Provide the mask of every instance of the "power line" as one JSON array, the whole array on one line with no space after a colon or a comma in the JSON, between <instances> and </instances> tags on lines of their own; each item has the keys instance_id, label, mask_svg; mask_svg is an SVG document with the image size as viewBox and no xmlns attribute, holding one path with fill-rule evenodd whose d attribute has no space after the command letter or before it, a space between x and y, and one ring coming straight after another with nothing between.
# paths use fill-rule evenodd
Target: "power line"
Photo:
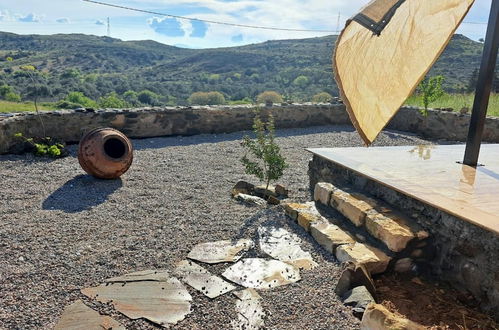
<instances>
[{"instance_id":1,"label":"power line","mask_svg":"<svg viewBox=\"0 0 499 330\"><path fill-rule=\"evenodd\" d=\"M257 29L270 30L282 31L303 32L310 32L333 33L338 33L338 31L324 30L300 29L286 28L270 27L250 25L232 23L216 21L193 18L182 16L174 15L145 10L129 7L91 0L83 0L83 1L100 5L133 11L174 18L193 21L215 24L229 26Z\"/></svg>"}]
</instances>

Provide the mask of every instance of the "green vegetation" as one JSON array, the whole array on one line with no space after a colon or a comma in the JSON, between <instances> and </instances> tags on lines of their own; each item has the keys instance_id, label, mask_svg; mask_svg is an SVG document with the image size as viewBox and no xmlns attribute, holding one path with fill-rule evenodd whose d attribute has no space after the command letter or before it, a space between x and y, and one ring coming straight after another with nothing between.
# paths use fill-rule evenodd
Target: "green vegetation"
<instances>
[{"instance_id":1,"label":"green vegetation","mask_svg":"<svg viewBox=\"0 0 499 330\"><path fill-rule=\"evenodd\" d=\"M22 35L0 32L0 85L13 86L13 92L24 100L33 98L28 76L18 68L23 65L33 65L46 83L37 87L41 102L57 102L65 98L70 92L80 92L96 102L113 92L132 106L149 105L187 105L189 96L196 92L217 91L223 95L227 103L249 99L255 102L258 95L267 90L273 90L285 96L286 102L310 101L314 95L323 92L338 96L337 87L332 77L330 59L336 36L295 40L280 40L238 47L214 49L185 49L169 46L151 41L122 41L117 39L76 34L44 36L40 35ZM460 35L456 35L429 74L446 76L443 88L449 93L467 92L472 74L479 66L483 45Z\"/></svg>"},{"instance_id":2,"label":"green vegetation","mask_svg":"<svg viewBox=\"0 0 499 330\"><path fill-rule=\"evenodd\" d=\"M312 102L317 103L328 103L332 101L333 97L332 95L326 92L322 92L313 96L312 101Z\"/></svg>"},{"instance_id":3,"label":"green vegetation","mask_svg":"<svg viewBox=\"0 0 499 330\"><path fill-rule=\"evenodd\" d=\"M0 100L0 113L20 112L31 111L35 111L34 106L32 102L12 102L8 101ZM39 106L39 110L55 110L56 108L54 104L52 103L43 103Z\"/></svg>"},{"instance_id":4,"label":"green vegetation","mask_svg":"<svg viewBox=\"0 0 499 330\"><path fill-rule=\"evenodd\" d=\"M444 95L445 93L442 88L442 84L444 80L444 76L433 76L435 77L426 78L422 81L418 87L419 92L422 98L424 110L421 111L423 115L427 116L428 112L428 106L432 103L436 101Z\"/></svg>"},{"instance_id":5,"label":"green vegetation","mask_svg":"<svg viewBox=\"0 0 499 330\"><path fill-rule=\"evenodd\" d=\"M224 104L226 103L224 95L219 92L195 92L190 96L188 100L189 104L194 105L219 105Z\"/></svg>"},{"instance_id":6,"label":"green vegetation","mask_svg":"<svg viewBox=\"0 0 499 330\"><path fill-rule=\"evenodd\" d=\"M265 91L257 96L257 103L273 104L274 103L281 103L284 101L283 100L282 96L278 93L274 91Z\"/></svg>"},{"instance_id":7,"label":"green vegetation","mask_svg":"<svg viewBox=\"0 0 499 330\"><path fill-rule=\"evenodd\" d=\"M466 108L470 111L473 105L474 98L474 94L446 94L433 103L433 107L438 108L451 108L458 113L461 109ZM499 116L499 94L496 93L491 95L489 102L488 111L488 116ZM414 106L423 107L423 100L421 95L415 94L409 98L406 102L407 105Z\"/></svg>"},{"instance_id":8,"label":"green vegetation","mask_svg":"<svg viewBox=\"0 0 499 330\"><path fill-rule=\"evenodd\" d=\"M58 158L67 156L69 154L65 147L64 143L59 143L48 137L36 140L36 141L32 138L28 138L24 137L22 133L16 133L14 136L19 139L21 144L23 144L22 148L21 148L23 152L31 152L37 156L45 156L53 158Z\"/></svg>"},{"instance_id":9,"label":"green vegetation","mask_svg":"<svg viewBox=\"0 0 499 330\"><path fill-rule=\"evenodd\" d=\"M281 155L279 147L275 141L275 128L273 116L270 114L267 122L265 123L261 120L259 111L257 111L254 118L253 129L255 135L255 139L251 139L248 135L243 138L242 146L248 150L241 160L244 166L246 174L255 175L257 178L266 183L266 189L268 189L270 182L277 180L282 176L284 171L288 166L285 161L285 158ZM248 158L248 153L252 155L252 159Z\"/></svg>"}]
</instances>

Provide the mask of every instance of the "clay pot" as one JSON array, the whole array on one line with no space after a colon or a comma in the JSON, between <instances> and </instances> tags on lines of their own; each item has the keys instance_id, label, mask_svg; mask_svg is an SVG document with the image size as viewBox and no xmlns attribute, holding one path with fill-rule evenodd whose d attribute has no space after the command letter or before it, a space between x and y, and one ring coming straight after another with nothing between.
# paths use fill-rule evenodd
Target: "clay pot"
<instances>
[{"instance_id":1,"label":"clay pot","mask_svg":"<svg viewBox=\"0 0 499 330\"><path fill-rule=\"evenodd\" d=\"M133 159L133 149L130 140L123 134L117 130L110 128L99 128L91 131L85 135L79 143L78 154L78 159L81 166L87 173L95 177L105 179L114 179L119 177L128 170L132 163Z\"/></svg>"}]
</instances>

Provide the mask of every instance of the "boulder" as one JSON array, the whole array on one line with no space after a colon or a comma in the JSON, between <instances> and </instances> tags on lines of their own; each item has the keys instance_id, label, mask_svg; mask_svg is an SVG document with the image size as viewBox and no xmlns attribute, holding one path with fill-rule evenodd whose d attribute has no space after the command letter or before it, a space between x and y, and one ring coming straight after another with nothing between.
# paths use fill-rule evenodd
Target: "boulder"
<instances>
[{"instance_id":1,"label":"boulder","mask_svg":"<svg viewBox=\"0 0 499 330\"><path fill-rule=\"evenodd\" d=\"M242 181L238 181L232 189L231 192L232 197L236 197L240 193L248 195L252 195L254 191L255 187L253 184L240 180Z\"/></svg>"},{"instance_id":2,"label":"boulder","mask_svg":"<svg viewBox=\"0 0 499 330\"><path fill-rule=\"evenodd\" d=\"M391 312L383 306L379 304L371 303L366 309L362 318L361 325L361 330L423 330L427 328L410 320L409 320L399 315L397 315Z\"/></svg>"}]
</instances>

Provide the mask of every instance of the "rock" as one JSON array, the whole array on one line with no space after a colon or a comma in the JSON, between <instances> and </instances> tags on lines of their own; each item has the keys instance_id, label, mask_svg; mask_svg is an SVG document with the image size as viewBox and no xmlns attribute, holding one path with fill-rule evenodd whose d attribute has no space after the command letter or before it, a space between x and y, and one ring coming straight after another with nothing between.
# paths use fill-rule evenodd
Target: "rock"
<instances>
[{"instance_id":1,"label":"rock","mask_svg":"<svg viewBox=\"0 0 499 330\"><path fill-rule=\"evenodd\" d=\"M261 299L261 297L255 289L249 288L247 289L246 289L238 291L233 291L232 293L240 300L250 300L257 299L255 300Z\"/></svg>"},{"instance_id":2,"label":"rock","mask_svg":"<svg viewBox=\"0 0 499 330\"><path fill-rule=\"evenodd\" d=\"M281 201L277 197L271 196L269 196L267 200L267 203L273 205L279 205Z\"/></svg>"},{"instance_id":3,"label":"rock","mask_svg":"<svg viewBox=\"0 0 499 330\"><path fill-rule=\"evenodd\" d=\"M81 293L90 298L105 304L109 303L113 305L115 309L128 317L132 319L144 318L159 325L174 324L184 319L191 311L190 301L192 301L192 297L179 280L173 277L165 277L168 272L162 271L158 271L159 275L155 274L154 270L140 272L129 274L122 277L107 280L107 283L94 287L82 289Z\"/></svg>"},{"instance_id":4,"label":"rock","mask_svg":"<svg viewBox=\"0 0 499 330\"><path fill-rule=\"evenodd\" d=\"M304 204L296 203L284 203L283 206L286 214L292 219L296 221L297 221L299 212L312 213L318 213L313 202L308 202Z\"/></svg>"},{"instance_id":5,"label":"rock","mask_svg":"<svg viewBox=\"0 0 499 330\"><path fill-rule=\"evenodd\" d=\"M252 329L259 329L264 328L264 322L265 312L264 312L259 299L245 299L243 300L237 300L235 310L237 314L237 319L232 320L231 323L232 329L239 329L243 330Z\"/></svg>"},{"instance_id":6,"label":"rock","mask_svg":"<svg viewBox=\"0 0 499 330\"><path fill-rule=\"evenodd\" d=\"M278 184L276 184L275 189L275 193L280 197L288 198L287 197L289 196L289 192L288 190L285 186Z\"/></svg>"},{"instance_id":7,"label":"rock","mask_svg":"<svg viewBox=\"0 0 499 330\"><path fill-rule=\"evenodd\" d=\"M235 289L235 287L219 277L212 274L204 268L191 261L183 260L176 265L175 272L174 274L187 284L212 299L231 291Z\"/></svg>"},{"instance_id":8,"label":"rock","mask_svg":"<svg viewBox=\"0 0 499 330\"><path fill-rule=\"evenodd\" d=\"M259 197L245 194L241 193L240 193L235 196L235 199L248 205L255 206L264 206L266 205L266 201L263 199Z\"/></svg>"},{"instance_id":9,"label":"rock","mask_svg":"<svg viewBox=\"0 0 499 330\"><path fill-rule=\"evenodd\" d=\"M283 228L268 227L260 226L258 229L260 249L272 258L285 262L301 269L311 269L317 266L309 252L303 251L300 246L302 242L298 236L289 232Z\"/></svg>"},{"instance_id":10,"label":"rock","mask_svg":"<svg viewBox=\"0 0 499 330\"><path fill-rule=\"evenodd\" d=\"M372 303L368 306L364 313L360 326L362 330L423 330L427 328L423 326L391 312L381 305Z\"/></svg>"},{"instance_id":11,"label":"rock","mask_svg":"<svg viewBox=\"0 0 499 330\"><path fill-rule=\"evenodd\" d=\"M322 203L324 205L329 206L331 197L332 192L333 194L334 187L331 183L320 182L315 185L314 192L314 201L318 201Z\"/></svg>"},{"instance_id":12,"label":"rock","mask_svg":"<svg viewBox=\"0 0 499 330\"><path fill-rule=\"evenodd\" d=\"M317 222L321 222L323 218L320 214L316 213L299 212L298 215L297 220L298 224L308 232L310 231L310 225Z\"/></svg>"},{"instance_id":13,"label":"rock","mask_svg":"<svg viewBox=\"0 0 499 330\"><path fill-rule=\"evenodd\" d=\"M369 304L376 302L366 287L362 286L358 286L349 291L346 292L342 298L343 303L347 306L350 306L356 308L360 308L365 310Z\"/></svg>"},{"instance_id":14,"label":"rock","mask_svg":"<svg viewBox=\"0 0 499 330\"><path fill-rule=\"evenodd\" d=\"M351 261L357 264L364 265L370 274L376 274L381 273L385 271L391 258L381 251L373 247L357 242L353 244L347 244L339 246L336 250L335 254L337 259L341 262Z\"/></svg>"},{"instance_id":15,"label":"rock","mask_svg":"<svg viewBox=\"0 0 499 330\"><path fill-rule=\"evenodd\" d=\"M333 254L339 245L346 244L354 243L355 241L349 234L336 225L325 222L313 222L310 226L310 231L312 236L317 242L320 245L327 251Z\"/></svg>"},{"instance_id":16,"label":"rock","mask_svg":"<svg viewBox=\"0 0 499 330\"><path fill-rule=\"evenodd\" d=\"M415 265L414 264L412 259L410 258L402 258L404 259L397 260L396 264L395 262L394 271L395 271L399 273L405 273L413 270Z\"/></svg>"},{"instance_id":17,"label":"rock","mask_svg":"<svg viewBox=\"0 0 499 330\"><path fill-rule=\"evenodd\" d=\"M281 261L273 260L269 260L258 258L249 258L242 260L228 268L222 275L222 276L231 281L247 288L262 289L267 289L285 285L299 281L301 279L299 270L293 266Z\"/></svg>"},{"instance_id":18,"label":"rock","mask_svg":"<svg viewBox=\"0 0 499 330\"><path fill-rule=\"evenodd\" d=\"M375 287L374 282L365 266L352 263L353 262L347 262L335 288L335 293L340 296L344 296L346 292L357 286L364 286L369 292L374 299L377 300L377 292Z\"/></svg>"},{"instance_id":19,"label":"rock","mask_svg":"<svg viewBox=\"0 0 499 330\"><path fill-rule=\"evenodd\" d=\"M261 185L255 187L254 192L255 195L264 199L266 199L270 197L270 196L277 197L277 193L275 191L275 187L271 186L267 187L263 185Z\"/></svg>"},{"instance_id":20,"label":"rock","mask_svg":"<svg viewBox=\"0 0 499 330\"><path fill-rule=\"evenodd\" d=\"M55 326L53 330L72 330L93 329L112 330L110 329L119 330L126 330L123 326L115 320L108 316L100 315L100 314L84 304L81 300L78 300L65 308L61 317Z\"/></svg>"},{"instance_id":21,"label":"rock","mask_svg":"<svg viewBox=\"0 0 499 330\"><path fill-rule=\"evenodd\" d=\"M376 203L375 201L363 195L359 194L351 194L339 189L335 189L331 195L330 205L335 208L348 219L357 227L363 226L365 222L366 213L370 210L372 210Z\"/></svg>"},{"instance_id":22,"label":"rock","mask_svg":"<svg viewBox=\"0 0 499 330\"><path fill-rule=\"evenodd\" d=\"M187 258L205 263L212 264L227 262L236 262L241 258L242 254L254 246L254 243L248 239L234 240L236 241L229 240L201 243L194 246L187 256Z\"/></svg>"},{"instance_id":23,"label":"rock","mask_svg":"<svg viewBox=\"0 0 499 330\"><path fill-rule=\"evenodd\" d=\"M244 194L248 195L252 195L254 191L255 186L252 184L248 182L244 181L241 180L236 183L232 189L231 192L232 197L234 197L241 193Z\"/></svg>"},{"instance_id":24,"label":"rock","mask_svg":"<svg viewBox=\"0 0 499 330\"><path fill-rule=\"evenodd\" d=\"M371 209L366 215L365 220L365 225L367 230L371 235L384 243L391 251L398 252L402 251L415 236L409 227L404 224L405 221L402 218L390 213L383 214Z\"/></svg>"}]
</instances>

